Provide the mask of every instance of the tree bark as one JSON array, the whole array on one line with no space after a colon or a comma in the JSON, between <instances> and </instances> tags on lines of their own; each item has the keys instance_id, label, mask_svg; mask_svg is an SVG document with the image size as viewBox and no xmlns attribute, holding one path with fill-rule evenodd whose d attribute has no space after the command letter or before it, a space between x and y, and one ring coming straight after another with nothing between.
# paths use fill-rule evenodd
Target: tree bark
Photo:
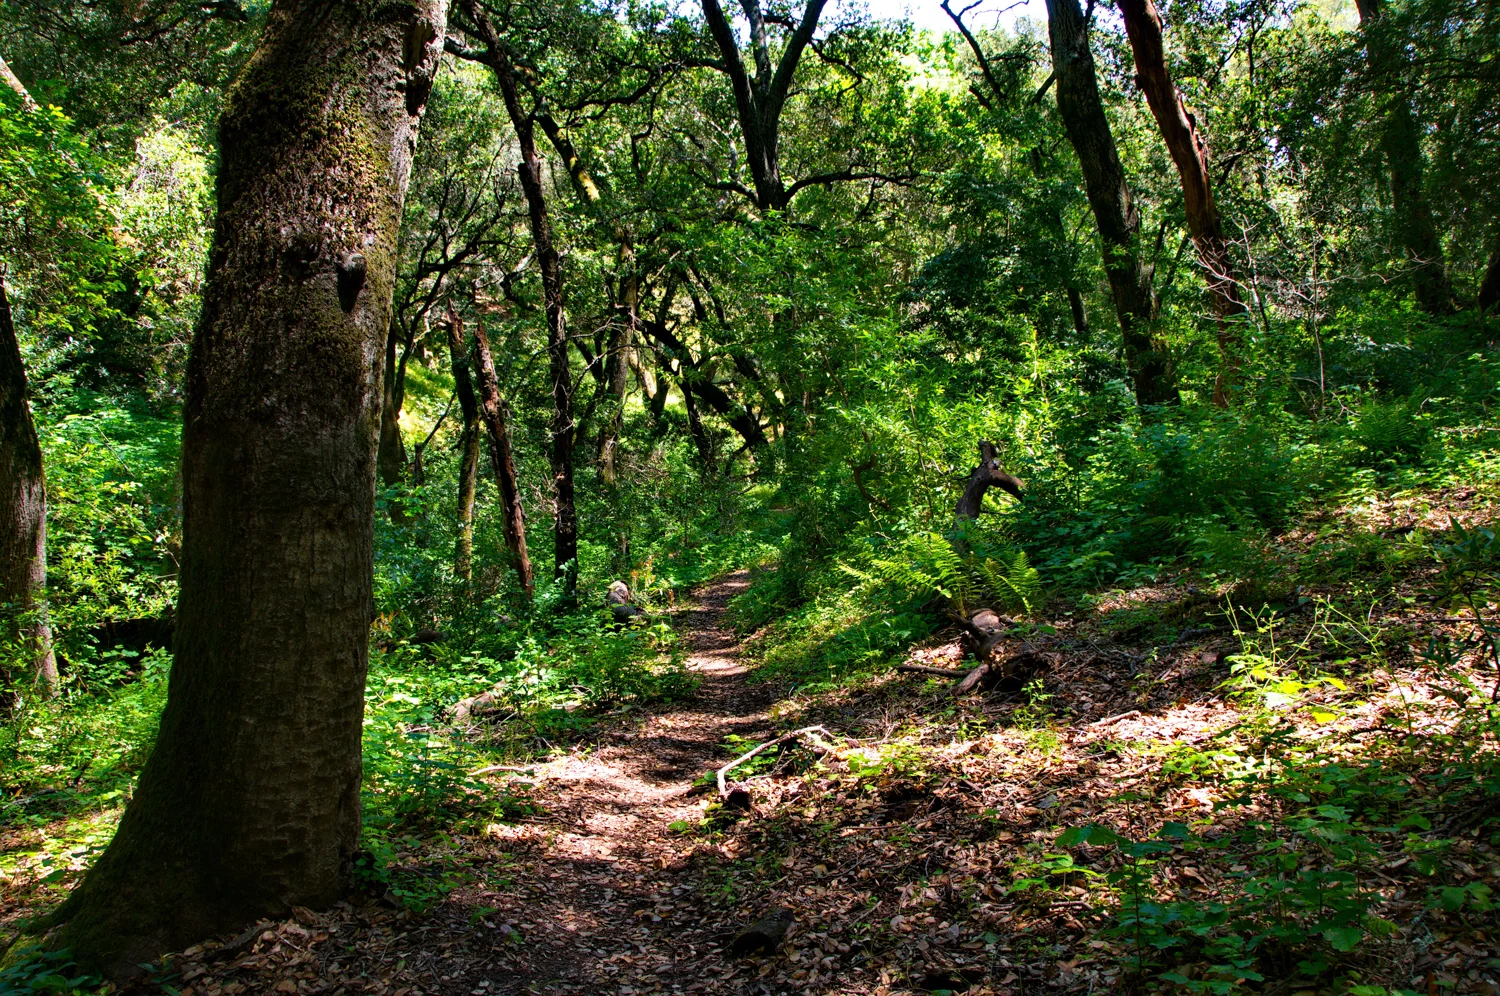
<instances>
[{"instance_id":1,"label":"tree bark","mask_svg":"<svg viewBox=\"0 0 1500 996\"><path fill-rule=\"evenodd\" d=\"M1001 471L996 447L987 441L978 443L981 459L979 464L971 471L963 493L955 507L955 519L977 519L982 510L983 498L991 486L997 486L1019 500L1022 496L1019 479Z\"/></svg>"},{"instance_id":2,"label":"tree bark","mask_svg":"<svg viewBox=\"0 0 1500 996\"><path fill-rule=\"evenodd\" d=\"M684 400L684 405L688 421L690 435L694 443L702 472L707 475L712 473L715 465L714 445L702 422L686 372L686 366L678 379ZM667 390L663 384L663 391Z\"/></svg>"},{"instance_id":3,"label":"tree bark","mask_svg":"<svg viewBox=\"0 0 1500 996\"><path fill-rule=\"evenodd\" d=\"M484 430L481 424L479 408L470 374L469 350L464 338L461 319L451 306L447 318L447 329L455 387L463 422L458 487L458 534L455 557L455 574L466 581L472 579L473 524L481 434Z\"/></svg>"},{"instance_id":4,"label":"tree bark","mask_svg":"<svg viewBox=\"0 0 1500 996\"><path fill-rule=\"evenodd\" d=\"M1165 348L1153 335L1155 305L1148 275L1138 253L1139 218L1131 197L1098 88L1085 18L1077 0L1048 0L1049 28L1059 110L1084 175L1086 191L1099 231L1104 262L1120 324L1125 357L1139 405L1169 403L1177 398Z\"/></svg>"},{"instance_id":5,"label":"tree bark","mask_svg":"<svg viewBox=\"0 0 1500 996\"><path fill-rule=\"evenodd\" d=\"M268 17L260 46L234 86L220 126L218 213L202 307L190 350L184 417L182 562L173 672L157 741L113 841L62 908L46 921L52 946L71 948L81 966L120 974L208 935L238 930L261 916L285 917L294 905L318 908L334 903L349 887L360 831L361 735L372 601L374 489L385 339L389 326L400 220L420 119L443 48L445 0L415 0L400 7L368 0L278 0Z\"/></svg>"},{"instance_id":6,"label":"tree bark","mask_svg":"<svg viewBox=\"0 0 1500 996\"><path fill-rule=\"evenodd\" d=\"M1430 314L1441 315L1453 312L1453 299L1442 247L1425 192L1421 134L1410 104L1399 85L1403 59L1398 41L1387 34L1382 0L1356 0L1371 68L1385 81L1398 83L1387 96L1386 119L1380 141L1389 167L1397 230L1410 264L1418 306Z\"/></svg>"},{"instance_id":7,"label":"tree bark","mask_svg":"<svg viewBox=\"0 0 1500 996\"><path fill-rule=\"evenodd\" d=\"M1238 368L1239 323L1246 315L1214 195L1209 169L1210 156L1207 142L1171 78L1166 64L1162 21L1153 0L1118 0L1137 68L1136 82L1143 92L1179 174L1189 231L1197 250L1217 317L1220 370L1215 383L1214 402L1221 407L1227 406Z\"/></svg>"},{"instance_id":8,"label":"tree bark","mask_svg":"<svg viewBox=\"0 0 1500 996\"><path fill-rule=\"evenodd\" d=\"M493 70L520 146L519 179L527 202L530 227L542 285L546 321L553 410L549 453L554 487L554 577L562 583L562 606L576 605L578 531L573 468L576 430L572 406L572 384L564 306L564 289L560 255L556 250L544 189L541 160L535 142L535 117L522 108L518 82L507 50L489 20L472 0L462 0L462 9L487 49L482 60Z\"/></svg>"},{"instance_id":9,"label":"tree bark","mask_svg":"<svg viewBox=\"0 0 1500 996\"><path fill-rule=\"evenodd\" d=\"M1479 289L1478 304L1481 313L1486 313L1500 305L1500 244L1497 244L1491 255Z\"/></svg>"},{"instance_id":10,"label":"tree bark","mask_svg":"<svg viewBox=\"0 0 1500 996\"><path fill-rule=\"evenodd\" d=\"M641 278L636 262L633 231L626 223L607 214L604 192L585 166L579 153L567 134L549 114L539 112L534 116L565 165L576 192L600 225L617 244L616 263L620 289L616 320L611 326L601 375L612 403L599 436L598 460L604 481L613 484L617 476L617 453L628 383L629 363L637 329Z\"/></svg>"},{"instance_id":11,"label":"tree bark","mask_svg":"<svg viewBox=\"0 0 1500 996\"><path fill-rule=\"evenodd\" d=\"M400 381L403 373L398 362L398 325L393 321L386 337L380 429L377 464L381 482L389 486L400 480L407 463L407 459L399 421L403 401Z\"/></svg>"},{"instance_id":12,"label":"tree bark","mask_svg":"<svg viewBox=\"0 0 1500 996\"><path fill-rule=\"evenodd\" d=\"M23 680L29 680L47 696L56 694L58 673L47 614L46 583L46 492L42 454L27 398L27 380L4 281L0 276L0 640L17 642L31 661L27 674L8 673L0 660L0 712L6 712L20 696L11 694Z\"/></svg>"},{"instance_id":13,"label":"tree bark","mask_svg":"<svg viewBox=\"0 0 1500 996\"><path fill-rule=\"evenodd\" d=\"M506 406L499 390L498 378L486 332L481 321L475 329L475 374L478 390L479 411L487 431L491 467L501 496L503 530L509 554L526 599L530 600L534 594L534 573L527 549L524 510L521 503L513 453L508 432Z\"/></svg>"},{"instance_id":14,"label":"tree bark","mask_svg":"<svg viewBox=\"0 0 1500 996\"><path fill-rule=\"evenodd\" d=\"M793 32L773 70L764 19L758 0L740 0L749 22L749 40L756 69L752 77L741 58L737 37L717 0L701 0L709 31L720 51L724 71L729 76L754 191L753 200L762 211L786 210L792 197L779 171L779 128L781 116L798 62L814 35L826 0L807 0L801 20Z\"/></svg>"},{"instance_id":15,"label":"tree bark","mask_svg":"<svg viewBox=\"0 0 1500 996\"><path fill-rule=\"evenodd\" d=\"M615 320L611 326L605 365L610 406L600 431L599 462L601 473L606 483L613 484L618 476L619 438L623 428L624 408L628 392L629 354L634 347L639 301L639 276L635 269L633 254L627 258L622 246L621 263L629 269L620 276L621 300Z\"/></svg>"},{"instance_id":16,"label":"tree bark","mask_svg":"<svg viewBox=\"0 0 1500 996\"><path fill-rule=\"evenodd\" d=\"M1083 299L1080 291L1076 286L1069 284L1066 289L1073 326L1080 339L1087 334L1088 330L1087 318Z\"/></svg>"}]
</instances>

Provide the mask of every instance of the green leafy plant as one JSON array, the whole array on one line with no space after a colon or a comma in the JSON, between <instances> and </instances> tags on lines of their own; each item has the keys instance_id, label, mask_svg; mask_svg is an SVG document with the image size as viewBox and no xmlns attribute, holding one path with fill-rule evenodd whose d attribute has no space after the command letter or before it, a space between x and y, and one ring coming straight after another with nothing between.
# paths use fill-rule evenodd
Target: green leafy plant
<instances>
[{"instance_id":1,"label":"green leafy plant","mask_svg":"<svg viewBox=\"0 0 1500 996\"><path fill-rule=\"evenodd\" d=\"M871 557L869 570L860 570L845 564L842 568L865 584L893 586L917 597L942 596L954 611L966 615L987 604L1005 610L1021 610L1030 614L1033 602L1041 592L1040 574L1030 563L1025 552L1018 550L985 557L959 549L951 539L929 532L909 536L892 556Z\"/></svg>"}]
</instances>

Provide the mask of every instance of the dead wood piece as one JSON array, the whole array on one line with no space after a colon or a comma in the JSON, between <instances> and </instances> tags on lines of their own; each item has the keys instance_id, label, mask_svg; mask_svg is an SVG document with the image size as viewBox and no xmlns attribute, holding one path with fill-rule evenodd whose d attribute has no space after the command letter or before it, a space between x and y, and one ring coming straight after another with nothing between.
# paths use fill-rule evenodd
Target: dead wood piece
<instances>
[{"instance_id":1,"label":"dead wood piece","mask_svg":"<svg viewBox=\"0 0 1500 996\"><path fill-rule=\"evenodd\" d=\"M261 921L246 929L226 944L212 952L209 959L217 961L221 960L232 959L252 947L254 943L264 932L273 926L269 921Z\"/></svg>"},{"instance_id":2,"label":"dead wood piece","mask_svg":"<svg viewBox=\"0 0 1500 996\"><path fill-rule=\"evenodd\" d=\"M971 471L963 493L955 508L955 519L977 519L982 509L983 499L990 486L998 486L1018 500L1022 499L1021 480L1000 470L997 446L988 442L978 443L981 457L980 463Z\"/></svg>"},{"instance_id":3,"label":"dead wood piece","mask_svg":"<svg viewBox=\"0 0 1500 996\"><path fill-rule=\"evenodd\" d=\"M717 785L720 797L727 800L731 793L726 781L728 772L769 748L800 737L807 737L817 748L830 753L836 752L836 748L825 740L818 738L817 733L827 738L832 736L823 726L812 726L799 729L757 746L719 769L716 774Z\"/></svg>"},{"instance_id":4,"label":"dead wood piece","mask_svg":"<svg viewBox=\"0 0 1500 996\"><path fill-rule=\"evenodd\" d=\"M960 695L968 693L981 684L990 674L992 667L989 663L981 663L967 674L954 690L954 695Z\"/></svg>"},{"instance_id":5,"label":"dead wood piece","mask_svg":"<svg viewBox=\"0 0 1500 996\"><path fill-rule=\"evenodd\" d=\"M504 772L524 773L529 775L534 773L536 766L521 766L498 764L483 767L468 773L469 777L477 777L493 773Z\"/></svg>"},{"instance_id":6,"label":"dead wood piece","mask_svg":"<svg viewBox=\"0 0 1500 996\"><path fill-rule=\"evenodd\" d=\"M735 957L744 957L752 954L773 952L784 940L795 918L793 911L785 907L780 907L736 936L730 944L730 954Z\"/></svg>"},{"instance_id":7,"label":"dead wood piece","mask_svg":"<svg viewBox=\"0 0 1500 996\"><path fill-rule=\"evenodd\" d=\"M964 632L976 660L983 661L1002 643L1013 621L1000 616L991 609L983 609L976 613L970 619L950 612L950 617Z\"/></svg>"},{"instance_id":8,"label":"dead wood piece","mask_svg":"<svg viewBox=\"0 0 1500 996\"><path fill-rule=\"evenodd\" d=\"M454 704L448 711L449 719L456 724L465 722L471 718L495 712L500 708L498 695L491 690L478 695L463 699Z\"/></svg>"},{"instance_id":9,"label":"dead wood piece","mask_svg":"<svg viewBox=\"0 0 1500 996\"><path fill-rule=\"evenodd\" d=\"M942 677L957 678L964 678L971 672L967 670L934 667L923 665L903 664L896 667L897 671L913 673L928 674Z\"/></svg>"},{"instance_id":10,"label":"dead wood piece","mask_svg":"<svg viewBox=\"0 0 1500 996\"><path fill-rule=\"evenodd\" d=\"M1110 725L1128 718L1136 718L1142 715L1140 710L1132 710L1127 712L1101 719L1087 724L1089 728L1095 728Z\"/></svg>"}]
</instances>

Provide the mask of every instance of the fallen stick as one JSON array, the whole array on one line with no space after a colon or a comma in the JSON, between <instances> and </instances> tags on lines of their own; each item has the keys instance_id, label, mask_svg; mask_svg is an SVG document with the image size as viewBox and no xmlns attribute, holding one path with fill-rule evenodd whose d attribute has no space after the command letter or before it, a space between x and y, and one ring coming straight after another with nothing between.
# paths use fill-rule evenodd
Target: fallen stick
<instances>
[{"instance_id":1,"label":"fallen stick","mask_svg":"<svg viewBox=\"0 0 1500 996\"><path fill-rule=\"evenodd\" d=\"M912 664L903 664L896 667L897 671L925 674L953 678L965 678L970 672L966 670L942 668Z\"/></svg>"},{"instance_id":2,"label":"fallen stick","mask_svg":"<svg viewBox=\"0 0 1500 996\"><path fill-rule=\"evenodd\" d=\"M469 777L478 777L484 775L505 771L523 773L529 773L535 771L535 766L491 765L476 770L468 773Z\"/></svg>"},{"instance_id":3,"label":"fallen stick","mask_svg":"<svg viewBox=\"0 0 1500 996\"><path fill-rule=\"evenodd\" d=\"M1086 728L1094 728L1102 726L1111 725L1126 718L1139 717L1142 715L1140 710L1132 710L1123 713L1103 718L1086 724Z\"/></svg>"},{"instance_id":4,"label":"fallen stick","mask_svg":"<svg viewBox=\"0 0 1500 996\"><path fill-rule=\"evenodd\" d=\"M717 787L721 798L727 798L729 794L726 778L726 773L771 747L806 735L818 747L826 752L834 752L837 748L814 735L820 733L827 738L832 736L823 726L811 726L792 731L768 742L761 744L722 767L716 773Z\"/></svg>"}]
</instances>

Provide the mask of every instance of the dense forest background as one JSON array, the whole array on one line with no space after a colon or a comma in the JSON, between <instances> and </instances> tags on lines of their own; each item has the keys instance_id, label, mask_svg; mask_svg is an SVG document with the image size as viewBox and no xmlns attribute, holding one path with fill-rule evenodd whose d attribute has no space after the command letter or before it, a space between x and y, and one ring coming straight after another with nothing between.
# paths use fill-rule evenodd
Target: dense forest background
<instances>
[{"instance_id":1,"label":"dense forest background","mask_svg":"<svg viewBox=\"0 0 1500 996\"><path fill-rule=\"evenodd\" d=\"M693 694L671 608L694 587L733 571L754 571L728 610L763 680L806 707L873 681L917 713L886 731L855 781L928 778L894 744L980 736L945 689L892 671L912 650L962 638L967 673L1008 639L1015 659L1119 644L1119 691L1152 715L1183 699L1164 677L1175 654L1222 636L1199 678L1235 716L1228 748L1157 757L1152 770L1227 785L1230 756L1264 762L1219 797L1255 798L1270 847L1319 848L1317 903L1265 883L1297 881L1297 863L1251 867L1258 902L1195 920L1142 862L1217 861L1200 825L1141 818L1139 841L1103 810L1051 816L1050 837L992 880L1028 896L1088 888L1113 897L1102 950L1133 987L1273 991L1277 973L1314 992L1492 991L1498 727L1495 502L1500 496L1500 9L1490 0L1050 1L1047 18L987 30L986 10L947 5L956 30L936 36L849 5L458 1L450 10L401 221L383 366L368 682L365 697L360 881L421 913L456 888L446 877L408 874L422 839L530 811L521 788L497 792L468 772L525 763L588 737L599 723ZM263 0L46 3L0 0L0 332L7 466L9 550L0 645L0 873L5 937L55 906L107 844L153 743L168 690L182 548L184 402L214 236L222 127L225 104L273 13ZM1067 680L1010 672L982 686L1043 768L1059 749L1036 732L1085 722ZM1361 871L1392 852L1428 930L1487 952L1450 971L1380 953L1427 950ZM1114 850L1112 877L1060 863L1070 845ZM934 991L982 982L895 973L882 984ZM20 525L45 473L45 545ZM628 606L606 604L614 581L628 585ZM1071 968L1045 985L1092 985Z\"/></svg>"}]
</instances>

